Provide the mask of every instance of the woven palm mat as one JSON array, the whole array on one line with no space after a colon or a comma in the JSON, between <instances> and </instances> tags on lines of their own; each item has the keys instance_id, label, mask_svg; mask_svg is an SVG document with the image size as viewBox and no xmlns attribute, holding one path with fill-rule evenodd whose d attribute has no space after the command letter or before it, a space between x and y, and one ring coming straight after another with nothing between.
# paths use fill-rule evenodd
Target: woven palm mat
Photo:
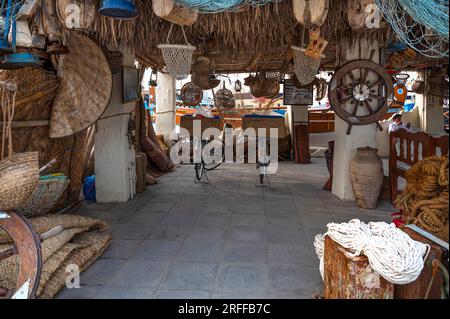
<instances>
[{"instance_id":1,"label":"woven palm mat","mask_svg":"<svg viewBox=\"0 0 450 319\"><path fill-rule=\"evenodd\" d=\"M111 236L103 231L107 228L107 224L102 221L88 217L69 215L54 215L31 218L30 221L36 231L41 234L57 226L61 225L64 229L61 233L46 240L42 243L42 271L37 293L38 298L52 298L61 289L65 286L66 278L66 269L67 265L74 264L78 266L80 271L84 271L89 265L99 258L110 242ZM18 256L14 256L0 262L0 286L10 289L14 288L15 283L19 267L19 261ZM10 248L8 235L4 233L0 233L0 252Z\"/></svg>"}]
</instances>

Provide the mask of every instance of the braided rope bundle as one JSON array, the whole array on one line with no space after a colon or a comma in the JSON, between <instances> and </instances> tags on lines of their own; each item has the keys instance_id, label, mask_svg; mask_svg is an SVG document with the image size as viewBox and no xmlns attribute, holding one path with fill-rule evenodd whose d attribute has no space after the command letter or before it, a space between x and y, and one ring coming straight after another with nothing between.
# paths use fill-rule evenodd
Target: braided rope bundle
<instances>
[{"instance_id":1,"label":"braided rope bundle","mask_svg":"<svg viewBox=\"0 0 450 319\"><path fill-rule=\"evenodd\" d=\"M448 223L449 209L448 201L449 199L449 160L448 155L439 157L433 156L426 158L412 166L406 174L407 184L405 190L396 198L395 205L403 210L402 217L406 224L414 224L435 235L445 241L449 241L449 227Z\"/></svg>"},{"instance_id":2,"label":"braided rope bundle","mask_svg":"<svg viewBox=\"0 0 450 319\"><path fill-rule=\"evenodd\" d=\"M320 261L320 270L323 278L324 235L328 236L334 241L348 250L350 258L362 255L367 256L370 266L381 276L388 281L394 284L407 284L415 281L421 273L424 266L424 262L428 256L430 246L414 240L394 225L383 222L371 222L367 224L356 219L345 223L331 223L327 225L328 229L327 233L323 235L317 235L314 242L315 249Z\"/></svg>"}]
</instances>

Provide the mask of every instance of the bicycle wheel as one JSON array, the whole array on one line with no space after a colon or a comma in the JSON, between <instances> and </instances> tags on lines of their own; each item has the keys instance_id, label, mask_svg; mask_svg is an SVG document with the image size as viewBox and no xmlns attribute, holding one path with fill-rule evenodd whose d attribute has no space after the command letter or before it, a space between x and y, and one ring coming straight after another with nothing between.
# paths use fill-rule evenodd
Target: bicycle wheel
<instances>
[{"instance_id":1,"label":"bicycle wheel","mask_svg":"<svg viewBox=\"0 0 450 319\"><path fill-rule=\"evenodd\" d=\"M217 161L213 159L215 158L215 153L216 147L211 148L210 152L210 156L213 160L214 161L210 162L209 161L204 163L205 169L205 170L210 171L215 169L221 165L225 159L225 144L223 140L220 140L221 144L221 158L218 160Z\"/></svg>"},{"instance_id":2,"label":"bicycle wheel","mask_svg":"<svg viewBox=\"0 0 450 319\"><path fill-rule=\"evenodd\" d=\"M204 172L203 168L203 164L195 164L195 171L196 177L196 181L201 181L203 177Z\"/></svg>"}]
</instances>

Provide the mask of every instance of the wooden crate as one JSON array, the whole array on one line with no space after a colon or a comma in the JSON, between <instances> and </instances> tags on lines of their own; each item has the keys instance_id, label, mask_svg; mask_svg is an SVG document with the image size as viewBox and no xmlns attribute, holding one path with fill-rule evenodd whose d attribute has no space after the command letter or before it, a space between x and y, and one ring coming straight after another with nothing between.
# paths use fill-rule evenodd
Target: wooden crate
<instances>
[{"instance_id":1,"label":"wooden crate","mask_svg":"<svg viewBox=\"0 0 450 319\"><path fill-rule=\"evenodd\" d=\"M330 237L326 236L325 239L324 264L324 299L394 299L394 285L390 283L383 278L370 267L367 257L363 256L359 256L352 258L346 257L347 250L333 241Z\"/></svg>"},{"instance_id":2,"label":"wooden crate","mask_svg":"<svg viewBox=\"0 0 450 319\"><path fill-rule=\"evenodd\" d=\"M201 121L201 130L202 134L208 128L218 128L221 132L223 127L222 120L219 118L195 118L191 116L181 116L180 121L180 128L182 128L186 129L189 133L192 138L193 134L193 121Z\"/></svg>"},{"instance_id":3,"label":"wooden crate","mask_svg":"<svg viewBox=\"0 0 450 319\"><path fill-rule=\"evenodd\" d=\"M413 283L405 285L395 285L395 299L421 299L425 298L428 287L432 279L433 268L431 263L435 258L444 263L445 263L445 250L440 246L414 231L404 226L402 230L415 240L430 245L431 249L421 274ZM437 270L427 299L441 299L441 290L444 280L441 270Z\"/></svg>"}]
</instances>

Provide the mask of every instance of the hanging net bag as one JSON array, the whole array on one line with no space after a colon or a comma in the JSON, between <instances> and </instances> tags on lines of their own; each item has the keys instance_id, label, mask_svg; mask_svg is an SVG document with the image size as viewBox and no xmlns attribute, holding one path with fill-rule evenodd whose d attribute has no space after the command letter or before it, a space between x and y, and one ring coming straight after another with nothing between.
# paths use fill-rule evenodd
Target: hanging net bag
<instances>
[{"instance_id":1,"label":"hanging net bag","mask_svg":"<svg viewBox=\"0 0 450 319\"><path fill-rule=\"evenodd\" d=\"M186 44L169 44L169 38L173 28L173 24L172 23L167 37L166 44L161 44L157 46L162 52L163 57L166 64L167 70L172 76L178 80L184 79L190 74L192 62L193 53L196 49L196 47L191 45L188 41L183 26L182 28L183 34Z\"/></svg>"},{"instance_id":2,"label":"hanging net bag","mask_svg":"<svg viewBox=\"0 0 450 319\"><path fill-rule=\"evenodd\" d=\"M294 63L294 72L298 80L302 85L306 85L312 82L319 70L321 62L321 58L316 58L309 56L305 54L306 49L301 48L296 46L291 46L293 51Z\"/></svg>"},{"instance_id":3,"label":"hanging net bag","mask_svg":"<svg viewBox=\"0 0 450 319\"><path fill-rule=\"evenodd\" d=\"M311 30L310 35L310 40L308 46L305 48L301 48L293 45L291 48L293 52L294 67L294 71L298 80L302 85L306 85L312 82L319 71L321 60L325 57L323 53L328 43L329 42L320 37L320 29L316 28ZM303 33L302 44L304 41L304 35Z\"/></svg>"}]
</instances>

